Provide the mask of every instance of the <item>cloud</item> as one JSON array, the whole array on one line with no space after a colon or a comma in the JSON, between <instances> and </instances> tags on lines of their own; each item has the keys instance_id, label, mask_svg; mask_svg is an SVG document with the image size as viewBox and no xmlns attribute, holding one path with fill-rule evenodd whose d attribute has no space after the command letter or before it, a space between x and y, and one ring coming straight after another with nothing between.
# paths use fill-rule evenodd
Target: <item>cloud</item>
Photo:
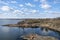
<instances>
[{"instance_id":1,"label":"cloud","mask_svg":"<svg viewBox=\"0 0 60 40\"><path fill-rule=\"evenodd\" d=\"M36 13L38 11L36 10L32 10L32 13Z\"/></svg>"},{"instance_id":2,"label":"cloud","mask_svg":"<svg viewBox=\"0 0 60 40\"><path fill-rule=\"evenodd\" d=\"M17 3L17 1L12 1L9 3Z\"/></svg>"},{"instance_id":3,"label":"cloud","mask_svg":"<svg viewBox=\"0 0 60 40\"><path fill-rule=\"evenodd\" d=\"M31 12L32 14L36 14L39 13L39 10L36 10L32 9Z\"/></svg>"},{"instance_id":4,"label":"cloud","mask_svg":"<svg viewBox=\"0 0 60 40\"><path fill-rule=\"evenodd\" d=\"M21 10L15 10L12 12L12 16L14 16L14 15L19 18L20 16L24 16L24 12Z\"/></svg>"},{"instance_id":5,"label":"cloud","mask_svg":"<svg viewBox=\"0 0 60 40\"><path fill-rule=\"evenodd\" d=\"M32 9L24 8L22 11L25 13L32 14L40 12L38 11L40 10Z\"/></svg>"},{"instance_id":6,"label":"cloud","mask_svg":"<svg viewBox=\"0 0 60 40\"><path fill-rule=\"evenodd\" d=\"M7 2L0 0L0 4L8 5L8 2Z\"/></svg>"},{"instance_id":7,"label":"cloud","mask_svg":"<svg viewBox=\"0 0 60 40\"><path fill-rule=\"evenodd\" d=\"M18 2L16 1L4 1L0 0L0 4L9 5L10 3L14 3L14 4Z\"/></svg>"},{"instance_id":8,"label":"cloud","mask_svg":"<svg viewBox=\"0 0 60 40\"><path fill-rule=\"evenodd\" d=\"M51 7L51 5L47 4L41 4L41 8L46 9L50 9Z\"/></svg>"},{"instance_id":9,"label":"cloud","mask_svg":"<svg viewBox=\"0 0 60 40\"><path fill-rule=\"evenodd\" d=\"M19 13L20 14L24 12L20 10L14 10L13 13L18 14Z\"/></svg>"},{"instance_id":10,"label":"cloud","mask_svg":"<svg viewBox=\"0 0 60 40\"><path fill-rule=\"evenodd\" d=\"M30 3L25 3L26 6L34 7L36 6Z\"/></svg>"},{"instance_id":11,"label":"cloud","mask_svg":"<svg viewBox=\"0 0 60 40\"><path fill-rule=\"evenodd\" d=\"M54 14L50 13L49 14L47 13L47 14L40 13L40 11L35 9L28 9L28 8L23 8L23 9L21 8L22 10L18 10L18 9L16 9L11 12L8 13L4 13L4 14L2 13L2 14L0 14L0 18L46 18L49 17L50 18L50 17L52 18L52 17L59 17L60 16L60 13L59 13L59 16L58 13L54 13ZM50 15L53 15L53 16ZM37 15L39 15L37 16ZM58 16L57 15L58 15Z\"/></svg>"},{"instance_id":12,"label":"cloud","mask_svg":"<svg viewBox=\"0 0 60 40\"><path fill-rule=\"evenodd\" d=\"M2 13L1 15L0 13L0 18L9 18L9 17L8 13L4 14L6 13Z\"/></svg>"},{"instance_id":13,"label":"cloud","mask_svg":"<svg viewBox=\"0 0 60 40\"><path fill-rule=\"evenodd\" d=\"M6 6L2 6L0 9L3 11L9 11L10 9L10 7Z\"/></svg>"},{"instance_id":14,"label":"cloud","mask_svg":"<svg viewBox=\"0 0 60 40\"><path fill-rule=\"evenodd\" d=\"M22 7L25 5L21 4L18 6Z\"/></svg>"},{"instance_id":15,"label":"cloud","mask_svg":"<svg viewBox=\"0 0 60 40\"><path fill-rule=\"evenodd\" d=\"M16 9L12 9L14 8L11 9L10 7L6 6L3 6L1 10L4 11L0 14L0 18L19 18L24 16L24 12L20 10Z\"/></svg>"},{"instance_id":16,"label":"cloud","mask_svg":"<svg viewBox=\"0 0 60 40\"><path fill-rule=\"evenodd\" d=\"M16 14L20 12L19 10L14 10L13 13L17 13Z\"/></svg>"},{"instance_id":17,"label":"cloud","mask_svg":"<svg viewBox=\"0 0 60 40\"><path fill-rule=\"evenodd\" d=\"M49 4L47 0L40 0L40 4L41 2L40 6L44 11L45 13L49 12L52 6Z\"/></svg>"},{"instance_id":18,"label":"cloud","mask_svg":"<svg viewBox=\"0 0 60 40\"><path fill-rule=\"evenodd\" d=\"M60 15L60 12L56 11L49 10L51 11L47 12L51 14L56 14Z\"/></svg>"}]
</instances>

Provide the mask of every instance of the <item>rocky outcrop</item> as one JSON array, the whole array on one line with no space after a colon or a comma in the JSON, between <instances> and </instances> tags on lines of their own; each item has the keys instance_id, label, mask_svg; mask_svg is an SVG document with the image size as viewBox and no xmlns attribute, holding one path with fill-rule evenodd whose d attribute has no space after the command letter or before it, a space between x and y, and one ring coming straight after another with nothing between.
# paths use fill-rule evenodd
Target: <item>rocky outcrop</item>
<instances>
[{"instance_id":1,"label":"rocky outcrop","mask_svg":"<svg viewBox=\"0 0 60 40\"><path fill-rule=\"evenodd\" d=\"M35 34L28 34L30 35L25 35L20 37L27 40L58 40L58 39L53 37L47 36L42 36Z\"/></svg>"},{"instance_id":2,"label":"rocky outcrop","mask_svg":"<svg viewBox=\"0 0 60 40\"><path fill-rule=\"evenodd\" d=\"M60 31L60 19L28 19L18 22L16 23L18 24L7 24L2 26L4 26L17 27L30 28L31 28L44 27L49 28L55 30Z\"/></svg>"}]
</instances>

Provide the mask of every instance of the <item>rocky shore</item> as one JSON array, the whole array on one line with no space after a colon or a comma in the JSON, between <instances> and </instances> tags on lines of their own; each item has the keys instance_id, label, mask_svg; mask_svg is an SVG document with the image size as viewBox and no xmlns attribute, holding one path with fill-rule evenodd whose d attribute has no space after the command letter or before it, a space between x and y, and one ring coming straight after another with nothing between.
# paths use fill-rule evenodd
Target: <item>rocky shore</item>
<instances>
[{"instance_id":1,"label":"rocky shore","mask_svg":"<svg viewBox=\"0 0 60 40\"><path fill-rule=\"evenodd\" d=\"M18 24L7 24L2 26L7 26L10 27L8 26L12 27L16 27L29 28L33 28L44 27L58 31L60 31L60 18L55 18L57 19L26 19L22 21L18 22L16 23Z\"/></svg>"},{"instance_id":2,"label":"rocky shore","mask_svg":"<svg viewBox=\"0 0 60 40\"><path fill-rule=\"evenodd\" d=\"M59 40L57 38L49 36L42 36L35 34L27 34L29 35L24 35L20 37L26 40Z\"/></svg>"}]
</instances>

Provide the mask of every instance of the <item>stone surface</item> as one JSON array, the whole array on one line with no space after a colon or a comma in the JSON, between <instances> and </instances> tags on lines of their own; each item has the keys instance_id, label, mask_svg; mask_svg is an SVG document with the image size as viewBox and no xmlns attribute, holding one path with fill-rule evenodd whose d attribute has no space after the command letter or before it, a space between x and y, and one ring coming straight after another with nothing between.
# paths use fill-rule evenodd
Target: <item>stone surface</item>
<instances>
[{"instance_id":1,"label":"stone surface","mask_svg":"<svg viewBox=\"0 0 60 40\"><path fill-rule=\"evenodd\" d=\"M31 40L57 40L59 39L49 36L42 36L35 34L31 34L22 36L20 36L24 39Z\"/></svg>"}]
</instances>

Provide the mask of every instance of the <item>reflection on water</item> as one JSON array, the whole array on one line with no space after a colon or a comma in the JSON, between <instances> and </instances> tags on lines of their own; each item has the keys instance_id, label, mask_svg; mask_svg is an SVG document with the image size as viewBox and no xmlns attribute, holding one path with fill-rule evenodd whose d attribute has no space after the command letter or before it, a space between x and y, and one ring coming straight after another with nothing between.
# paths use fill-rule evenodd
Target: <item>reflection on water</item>
<instances>
[{"instance_id":1,"label":"reflection on water","mask_svg":"<svg viewBox=\"0 0 60 40\"><path fill-rule=\"evenodd\" d=\"M42 31L48 32L48 29L46 28L41 28L41 32Z\"/></svg>"},{"instance_id":2,"label":"reflection on water","mask_svg":"<svg viewBox=\"0 0 60 40\"><path fill-rule=\"evenodd\" d=\"M49 30L51 29L43 28L26 28L22 29L24 28L12 27L6 27L0 26L0 40L22 40L22 38L20 38L20 36L33 33L36 34L40 35L44 36L42 35L47 36L51 36L55 37L60 38L60 33L55 31ZM0 25L6 24L10 24L13 23L11 24L16 23L21 20L0 20Z\"/></svg>"}]
</instances>

